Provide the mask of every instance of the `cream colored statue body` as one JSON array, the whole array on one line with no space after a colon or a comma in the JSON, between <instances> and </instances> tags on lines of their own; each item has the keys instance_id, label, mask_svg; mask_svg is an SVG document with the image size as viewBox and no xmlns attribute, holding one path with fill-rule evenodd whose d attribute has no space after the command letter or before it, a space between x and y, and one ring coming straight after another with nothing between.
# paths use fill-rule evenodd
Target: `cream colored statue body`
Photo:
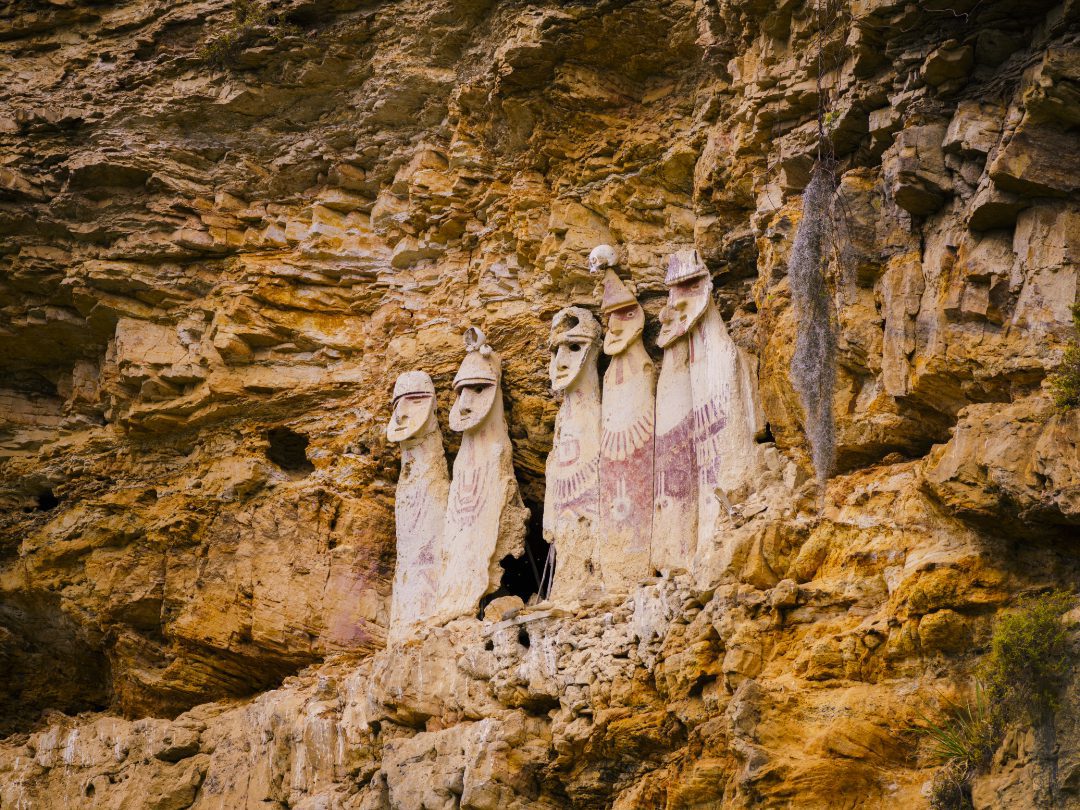
<instances>
[{"instance_id":1,"label":"cream colored statue body","mask_svg":"<svg viewBox=\"0 0 1080 810\"><path fill-rule=\"evenodd\" d=\"M697 526L697 479L693 445L693 407L691 390L688 340L684 337L675 340L666 346L657 385L656 400L654 469L654 508L651 543L651 567L658 572L689 571L696 548Z\"/></svg>"},{"instance_id":2,"label":"cream colored statue body","mask_svg":"<svg viewBox=\"0 0 1080 810\"><path fill-rule=\"evenodd\" d=\"M441 434L436 415L434 388L428 375L422 372L409 372L400 376L395 391L394 413L387 430L388 440L399 442L401 447L401 470L396 488L395 511L397 550L391 605L389 636L391 641L405 638L419 625L430 619L435 612L441 559L441 542L450 483Z\"/></svg>"},{"instance_id":3,"label":"cream colored statue body","mask_svg":"<svg viewBox=\"0 0 1080 810\"><path fill-rule=\"evenodd\" d=\"M553 446L547 460L543 525L544 538L555 547L555 567L549 598L557 604L567 605L599 595L601 584L596 558L599 514L599 471L601 404L598 362L600 326L588 311L577 307L571 307L558 312L552 322L550 375L553 389L564 394L556 419Z\"/></svg>"},{"instance_id":4,"label":"cream colored statue body","mask_svg":"<svg viewBox=\"0 0 1080 810\"><path fill-rule=\"evenodd\" d=\"M461 446L454 462L446 513L436 616L443 621L466 615L476 615L481 598L498 589L502 574L500 560L507 555L519 556L523 553L527 510L522 503L512 464L512 449L507 430L501 391L501 359L484 342L482 333L471 329L467 335L468 352L455 380L457 396L450 418L451 428L462 432Z\"/></svg>"},{"instance_id":5,"label":"cream colored statue body","mask_svg":"<svg viewBox=\"0 0 1080 810\"><path fill-rule=\"evenodd\" d=\"M721 541L718 532L732 505L743 497L747 486L751 485L756 456L755 431L744 388L749 376L743 369L743 357L730 336L714 303L710 300L701 321L691 332L691 384L695 416L695 453L699 486L698 555L709 555L714 545Z\"/></svg>"},{"instance_id":6,"label":"cream colored statue body","mask_svg":"<svg viewBox=\"0 0 1080 810\"><path fill-rule=\"evenodd\" d=\"M697 494L697 534L694 559L689 568L695 575L715 569L711 564L723 545L722 527L729 519L733 504L744 498L752 480L757 458L752 393L746 390L749 377L743 356L730 336L712 297L711 277L696 250L673 254L669 268L669 307L680 310L678 330L689 342L689 372L693 413L693 444Z\"/></svg>"},{"instance_id":7,"label":"cream colored statue body","mask_svg":"<svg viewBox=\"0 0 1080 810\"><path fill-rule=\"evenodd\" d=\"M711 286L707 273L696 251L679 251L670 257L665 283L669 290L668 300L660 313L661 329L657 339L658 344L665 352L657 393L655 473L656 484L653 535L653 567L662 571L691 570L697 546L700 491L695 442L699 430L696 423L691 376L691 333L705 312Z\"/></svg>"},{"instance_id":8,"label":"cream colored statue body","mask_svg":"<svg viewBox=\"0 0 1080 810\"><path fill-rule=\"evenodd\" d=\"M608 317L603 351L612 358L604 376L600 465L600 525L598 556L605 591L609 593L625 592L651 574L650 559L653 511L654 465L654 429L656 394L655 367L643 344L644 311L612 270L605 283L603 310Z\"/></svg>"}]
</instances>

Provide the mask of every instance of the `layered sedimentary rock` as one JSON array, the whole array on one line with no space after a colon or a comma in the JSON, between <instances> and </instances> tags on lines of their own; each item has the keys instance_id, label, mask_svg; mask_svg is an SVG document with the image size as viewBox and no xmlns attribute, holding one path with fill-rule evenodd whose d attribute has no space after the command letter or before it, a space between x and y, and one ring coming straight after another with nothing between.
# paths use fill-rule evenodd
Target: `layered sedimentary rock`
<instances>
[{"instance_id":1,"label":"layered sedimentary rock","mask_svg":"<svg viewBox=\"0 0 1080 810\"><path fill-rule=\"evenodd\" d=\"M1040 559L1048 576L1070 576L1048 544L987 549L981 535L943 512L922 489L919 461L851 474L818 519L794 521L744 551L744 574L705 597L682 575L643 587L627 599L565 615L534 608L497 621L456 623L360 660L348 655L302 673L254 700L201 706L174 719L125 720L109 715L54 719L52 726L7 742L2 767L4 803L34 806L85 801L87 788L101 806L130 806L133 794L176 806L233 807L266 802L305 807L387 808L444 805L483 808L755 806L925 806L932 761L901 730L956 689L950 675L927 670L955 666L987 638L993 609L1007 604L1018 585L1015 569ZM1026 806L1008 799L1038 767L1022 735L1010 737L998 770L976 784L976 795L1003 796L980 806ZM1059 757L1062 770L1080 763L1080 737L1063 721Z\"/></svg>"},{"instance_id":2,"label":"layered sedimentary rock","mask_svg":"<svg viewBox=\"0 0 1080 810\"><path fill-rule=\"evenodd\" d=\"M1077 416L1055 410L1045 385L1073 334L1069 308L1077 299L1077 4L1065 1L847 4L398 2L185 0L167 3L9 2L0 11L0 719L3 806L585 807L925 807L935 764L926 744L904 730L966 691L995 617L1025 593L1077 582ZM693 246L710 272L717 309L759 389L761 474L718 538L731 553L709 565L706 587L672 576L568 615L507 600L387 651L399 453L384 437L394 379L415 367L429 371L440 402L449 404L465 326L479 324L503 357L508 459L525 505L541 515L557 409L546 374L548 323L560 308L600 298L585 258L598 243L616 244L645 313L645 346L653 354L668 254ZM813 487L802 410L789 377L795 330L788 271L793 233L804 215L832 222L825 269L837 317L836 474L822 493ZM1011 729L972 793L977 807L1035 807L1036 786L1056 777L1061 805L1076 804L1076 683L1064 690L1054 762L1035 756L1026 729ZM820 154L831 158L829 210L803 210L800 196ZM460 444L438 413L452 457Z\"/></svg>"}]
</instances>

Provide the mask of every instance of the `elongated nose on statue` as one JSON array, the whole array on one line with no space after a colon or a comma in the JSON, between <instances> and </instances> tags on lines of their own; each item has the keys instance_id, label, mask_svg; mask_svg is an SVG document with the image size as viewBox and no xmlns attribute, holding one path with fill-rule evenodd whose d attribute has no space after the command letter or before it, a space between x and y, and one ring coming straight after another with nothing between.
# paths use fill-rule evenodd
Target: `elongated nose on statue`
<instances>
[{"instance_id":1,"label":"elongated nose on statue","mask_svg":"<svg viewBox=\"0 0 1080 810\"><path fill-rule=\"evenodd\" d=\"M564 390L574 382L580 373L588 354L589 346L583 341L571 340L560 343L552 349L552 356L549 371L553 389L557 391Z\"/></svg>"},{"instance_id":2,"label":"elongated nose on statue","mask_svg":"<svg viewBox=\"0 0 1080 810\"><path fill-rule=\"evenodd\" d=\"M460 432L477 426L485 419L494 403L497 390L497 386L491 383L472 383L460 385L457 390L457 398L451 411L450 420L450 427L454 430Z\"/></svg>"},{"instance_id":3,"label":"elongated nose on statue","mask_svg":"<svg viewBox=\"0 0 1080 810\"><path fill-rule=\"evenodd\" d=\"M402 441L412 438L421 432L426 425L431 415L434 404L434 397L424 394L409 394L399 398L395 404L393 413L387 432L388 439L392 441Z\"/></svg>"}]
</instances>

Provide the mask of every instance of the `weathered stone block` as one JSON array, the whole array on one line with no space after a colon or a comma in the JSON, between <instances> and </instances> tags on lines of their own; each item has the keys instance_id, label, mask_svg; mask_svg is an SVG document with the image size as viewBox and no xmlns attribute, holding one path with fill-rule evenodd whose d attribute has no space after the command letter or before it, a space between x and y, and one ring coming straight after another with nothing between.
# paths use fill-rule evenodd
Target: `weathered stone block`
<instances>
[{"instance_id":1,"label":"weathered stone block","mask_svg":"<svg viewBox=\"0 0 1080 810\"><path fill-rule=\"evenodd\" d=\"M1080 189L1080 151L1077 147L1075 134L1059 126L1051 124L1040 125L1027 120L1007 141L1004 146L995 156L988 169L990 177L1001 190L1031 197L1044 196L1061 197Z\"/></svg>"},{"instance_id":2,"label":"weathered stone block","mask_svg":"<svg viewBox=\"0 0 1080 810\"><path fill-rule=\"evenodd\" d=\"M1001 228L1009 228L1015 225L1017 217L1030 203L1019 195L1002 190L987 176L980 184L968 207L968 227L975 231L990 230Z\"/></svg>"},{"instance_id":3,"label":"weathered stone block","mask_svg":"<svg viewBox=\"0 0 1080 810\"><path fill-rule=\"evenodd\" d=\"M883 157L883 170L892 196L898 206L915 216L926 216L938 210L951 190L951 182L946 172L942 147L946 130L944 122L908 127L899 133L894 144Z\"/></svg>"},{"instance_id":4,"label":"weathered stone block","mask_svg":"<svg viewBox=\"0 0 1080 810\"><path fill-rule=\"evenodd\" d=\"M963 100L959 104L946 132L943 147L945 151L968 155L987 155L998 142L1005 119L1005 109L1002 105L972 100Z\"/></svg>"},{"instance_id":5,"label":"weathered stone block","mask_svg":"<svg viewBox=\"0 0 1080 810\"><path fill-rule=\"evenodd\" d=\"M937 87L951 80L961 79L967 76L974 64L974 49L970 46L947 46L943 45L931 53L927 58L922 68L923 79L930 85Z\"/></svg>"}]
</instances>

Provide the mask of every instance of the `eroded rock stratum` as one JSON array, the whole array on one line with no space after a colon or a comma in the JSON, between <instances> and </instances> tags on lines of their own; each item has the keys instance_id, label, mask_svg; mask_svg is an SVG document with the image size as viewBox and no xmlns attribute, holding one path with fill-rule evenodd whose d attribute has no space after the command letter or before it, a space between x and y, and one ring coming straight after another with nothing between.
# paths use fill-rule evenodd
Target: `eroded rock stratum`
<instances>
[{"instance_id":1,"label":"eroded rock stratum","mask_svg":"<svg viewBox=\"0 0 1080 810\"><path fill-rule=\"evenodd\" d=\"M1071 337L1080 250L1080 8L1074 0L908 2L556 2L273 0L246 17L228 0L9 0L0 11L0 731L0 807L629 808L925 806L933 762L908 728L923 708L962 688L985 646L992 617L1026 592L1080 579L1080 414L1055 411L1045 384ZM514 470L537 537L557 404L549 393L547 336L554 313L575 303L599 312L601 284L586 262L597 243L615 244L646 314L645 343L653 358L667 255L695 247L709 269L720 314L755 374L778 484L747 493L723 540L732 553L705 588L677 574L574 612L528 608L435 626L407 644L384 648L394 567L394 491L400 456L384 435L395 378L414 367L432 375L450 454L459 440L445 422L464 327L477 324L499 352ZM837 316L836 475L819 499L790 370L795 331L787 259L801 210L823 130L836 160L838 233L828 266ZM1019 731L1006 740L973 793L978 807L1038 807L1047 766ZM1080 804L1080 741L1074 684L1060 719L1054 765L1060 805Z\"/></svg>"}]
</instances>

